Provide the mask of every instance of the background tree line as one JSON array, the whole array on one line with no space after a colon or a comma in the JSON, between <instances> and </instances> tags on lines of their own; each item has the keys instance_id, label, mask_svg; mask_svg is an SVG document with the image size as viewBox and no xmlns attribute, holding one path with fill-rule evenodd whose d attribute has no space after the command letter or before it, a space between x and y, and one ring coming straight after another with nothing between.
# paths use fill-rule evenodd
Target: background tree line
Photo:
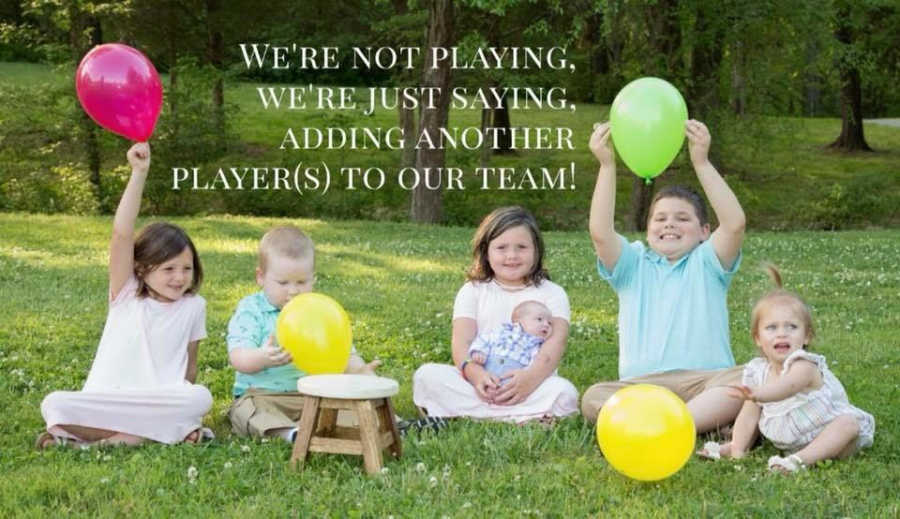
<instances>
[{"instance_id":1,"label":"background tree line","mask_svg":"<svg viewBox=\"0 0 900 519\"><path fill-rule=\"evenodd\" d=\"M831 146L844 151L868 150L861 118L900 114L900 0L572 0L369 0L292 2L275 0L261 4L247 0L25 0L0 2L0 61L50 62L72 70L92 46L117 40L141 49L167 77L164 114L154 135L154 160L166 164L215 160L240 143L240 131L231 123L234 108L224 94L227 82L252 81L380 86L438 86L447 94L451 85L473 88L512 86L565 86L570 101L608 104L625 83L640 76L656 75L671 81L685 96L691 116L711 122L765 116L842 117L842 128ZM0 130L0 145L18 160L1 174L0 207L16 208L1 195L35 175L51 191L77 192L80 210L110 212L127 171L103 174L102 159L117 141L102 131L78 108L71 84L55 87L30 85L24 88L1 87L5 115ZM546 70L450 70L446 63L436 68L420 59L416 70L366 70L343 66L336 70L273 70L268 67L246 70L237 44L243 42L294 43L316 47L376 46L459 47L468 55L477 47L566 47L575 73ZM398 110L397 121L409 136L448 124L449 95L444 95L437 110ZM440 190L421 190L410 193L409 216L415 221L446 222ZM398 166L433 168L446 162L444 150L415 150L410 146L396 157ZM629 224L639 229L653 188L636 178L631 193ZM518 114L503 107L482 111L482 127L526 125L527 113ZM49 151L72 159L49 170L36 166ZM82 166L88 170L89 185L76 184L70 171ZM39 196L28 205L35 210L73 210L65 205L49 209ZM148 198L162 200L168 187L161 183L148 190ZM491 150L483 150L480 163L491 163Z\"/></svg>"}]
</instances>

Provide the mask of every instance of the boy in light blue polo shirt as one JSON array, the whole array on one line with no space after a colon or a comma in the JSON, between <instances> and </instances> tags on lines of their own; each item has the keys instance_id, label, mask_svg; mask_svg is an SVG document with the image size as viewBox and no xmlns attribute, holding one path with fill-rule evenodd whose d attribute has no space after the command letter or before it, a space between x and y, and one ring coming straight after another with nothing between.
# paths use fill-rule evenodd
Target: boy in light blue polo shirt
<instances>
[{"instance_id":1,"label":"boy in light blue polo shirt","mask_svg":"<svg viewBox=\"0 0 900 519\"><path fill-rule=\"evenodd\" d=\"M281 226L268 231L260 242L256 279L262 290L241 299L229 323L226 340L230 363L236 370L233 394L236 399L229 408L229 417L234 433L258 437L277 436L293 442L304 399L297 391L297 379L305 374L291 364L291 355L277 345L274 338L275 324L282 307L296 295L312 291L315 280L314 269L315 263L313 242L301 231L294 226ZM353 349L347 368L347 373L373 373L379 362L365 363Z\"/></svg>"},{"instance_id":2,"label":"boy in light blue polo shirt","mask_svg":"<svg viewBox=\"0 0 900 519\"><path fill-rule=\"evenodd\" d=\"M741 403L729 396L726 385L740 383L741 368L735 367L730 345L726 297L729 284L740 263L740 250L744 234L745 217L738 200L708 159L710 135L704 124L690 119L685 125L691 161L701 185L719 221L719 227L711 234L704 200L692 190L679 186L668 186L657 193L651 204L647 226L647 246L639 241L629 243L614 230L615 183L615 160L609 140L609 124L597 125L589 145L601 164L591 206L590 229L597 256L597 268L601 278L609 282L619 298L619 381L598 383L587 389L582 397L582 411L587 419L594 421L602 405L618 389L633 383L649 383L667 387L686 401L698 431L702 432L733 422Z\"/></svg>"}]
</instances>

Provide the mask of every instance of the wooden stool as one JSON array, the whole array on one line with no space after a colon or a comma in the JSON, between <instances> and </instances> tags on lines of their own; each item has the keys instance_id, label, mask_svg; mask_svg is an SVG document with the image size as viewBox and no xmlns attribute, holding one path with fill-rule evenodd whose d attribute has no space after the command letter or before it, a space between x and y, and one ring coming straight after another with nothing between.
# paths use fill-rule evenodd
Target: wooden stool
<instances>
[{"instance_id":1,"label":"wooden stool","mask_svg":"<svg viewBox=\"0 0 900 519\"><path fill-rule=\"evenodd\" d=\"M303 407L291 459L291 466L302 470L308 451L317 452L363 455L366 470L370 475L379 472L382 466L382 450L388 446L394 457L401 457L402 446L390 397L398 392L398 382L388 378L365 375L334 374L301 377L298 381L298 391L304 395ZM358 419L358 427L336 426L337 412L342 409L354 411Z\"/></svg>"}]
</instances>

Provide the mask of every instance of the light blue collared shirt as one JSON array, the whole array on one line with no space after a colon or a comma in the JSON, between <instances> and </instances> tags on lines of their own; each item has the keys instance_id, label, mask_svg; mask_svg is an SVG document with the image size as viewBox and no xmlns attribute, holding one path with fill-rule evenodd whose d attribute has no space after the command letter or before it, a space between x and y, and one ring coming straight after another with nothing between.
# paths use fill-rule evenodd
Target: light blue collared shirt
<instances>
[{"instance_id":1,"label":"light blue collared shirt","mask_svg":"<svg viewBox=\"0 0 900 519\"><path fill-rule=\"evenodd\" d=\"M228 351L238 347L251 348L260 348L273 333L280 310L269 302L264 293L261 291L242 298L229 322L226 340ZM286 365L266 368L256 373L249 374L236 371L233 392L234 397L241 396L249 387L276 392L288 392L297 391L297 381L304 373L296 368L291 362Z\"/></svg>"},{"instance_id":2,"label":"light blue collared shirt","mask_svg":"<svg viewBox=\"0 0 900 519\"><path fill-rule=\"evenodd\" d=\"M622 251L612 273L608 271L600 260L596 261L599 276L609 282L618 295L619 303L618 323L619 333L619 377L623 379L672 370L707 370L727 368L735 365L730 343L727 304L727 288L741 261L740 253L729 270L723 268L709 240L702 243L673 264L640 241L630 243L621 234Z\"/></svg>"}]
</instances>

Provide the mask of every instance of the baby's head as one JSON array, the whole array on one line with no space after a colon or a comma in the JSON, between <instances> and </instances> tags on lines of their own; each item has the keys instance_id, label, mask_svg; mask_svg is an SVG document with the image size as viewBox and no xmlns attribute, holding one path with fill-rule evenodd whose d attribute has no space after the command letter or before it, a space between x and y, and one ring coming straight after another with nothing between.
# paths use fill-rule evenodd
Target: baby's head
<instances>
[{"instance_id":1,"label":"baby's head","mask_svg":"<svg viewBox=\"0 0 900 519\"><path fill-rule=\"evenodd\" d=\"M531 335L539 337L545 340L552 334L552 323L551 325L552 314L548 307L540 302L531 300L522 302L515 307L512 313L512 322L520 324L525 332Z\"/></svg>"},{"instance_id":2,"label":"baby's head","mask_svg":"<svg viewBox=\"0 0 900 519\"><path fill-rule=\"evenodd\" d=\"M288 225L271 229L262 238L259 245L259 261L256 271L256 280L270 303L277 308L281 308L296 295L312 291L315 280L315 271L314 244L298 227Z\"/></svg>"},{"instance_id":3,"label":"baby's head","mask_svg":"<svg viewBox=\"0 0 900 519\"><path fill-rule=\"evenodd\" d=\"M487 215L477 229L472 241L473 253L473 260L467 272L468 279L475 281L488 281L494 279L500 282L513 283L539 284L543 279L549 279L549 275L543 267L544 245L537 223L532 214L522 207L514 206L499 208Z\"/></svg>"},{"instance_id":4,"label":"baby's head","mask_svg":"<svg viewBox=\"0 0 900 519\"><path fill-rule=\"evenodd\" d=\"M710 230L706 206L702 197L692 189L677 185L671 185L661 189L653 198L648 215L647 228L647 239L649 247L659 254L674 262L692 250L699 244L709 238Z\"/></svg>"},{"instance_id":5,"label":"baby's head","mask_svg":"<svg viewBox=\"0 0 900 519\"><path fill-rule=\"evenodd\" d=\"M751 313L750 329L752 338L759 348L763 356L772 361L780 363L789 355L799 349L806 349L815 336L815 332L809 307L798 294L782 288L782 282L778 270L772 265L765 266L776 287L757 301Z\"/></svg>"},{"instance_id":6,"label":"baby's head","mask_svg":"<svg viewBox=\"0 0 900 519\"><path fill-rule=\"evenodd\" d=\"M203 278L202 266L194 245L185 231L176 225L163 222L156 222L143 227L135 239L133 255L134 274L138 281L136 296L141 297L149 297L166 302L174 301L189 293L193 293L198 290Z\"/></svg>"}]
</instances>

